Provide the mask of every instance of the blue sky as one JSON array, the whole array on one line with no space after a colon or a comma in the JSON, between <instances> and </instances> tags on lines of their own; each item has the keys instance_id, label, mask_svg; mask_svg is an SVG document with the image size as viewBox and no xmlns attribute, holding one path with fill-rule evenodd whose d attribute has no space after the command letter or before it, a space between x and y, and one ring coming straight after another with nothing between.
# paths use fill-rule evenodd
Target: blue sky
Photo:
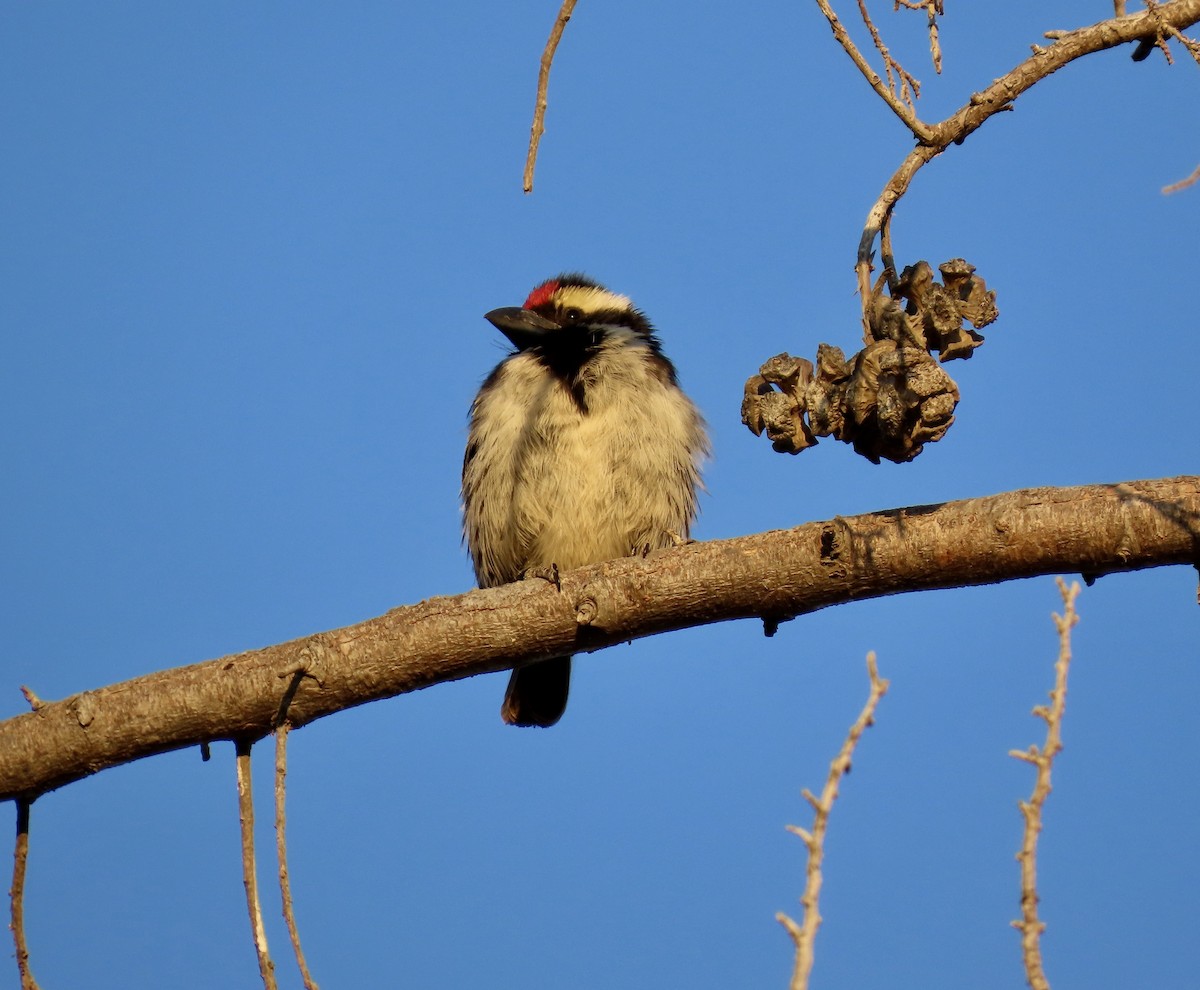
<instances>
[{"instance_id":1,"label":"blue sky","mask_svg":"<svg viewBox=\"0 0 1200 990\"><path fill-rule=\"evenodd\" d=\"M652 318L715 439L697 538L729 537L833 516L1037 486L1116 481L1196 472L1195 232L1200 226L1200 191L1159 194L1200 162L1197 67L1113 51L1067 67L922 172L895 214L898 260L969 258L998 293L1001 316L974 360L949 367L964 394L953 430L911 465L874 467L831 441L795 459L774 454L738 422L743 380L781 349L811 357L822 340L853 350L858 336L852 265L864 214L912 142L833 43L814 4L580 4L559 51L534 195L519 191L538 62L556 5L518 0L504 4L4 4L0 51L0 458L0 716L23 712L20 683L49 698L338 626L473 584L459 532L458 475L470 396L504 349L482 313L519 302L540 278L581 269L632 297ZM809 822L800 788L816 788L868 690L862 657L873 648L893 688L862 744L831 825L814 986L1020 987L1017 934L1019 810L1033 773L1005 754L1042 738L1030 711L1052 685L1056 590L1050 577L998 587L900 597L828 610L784 625L770 641L750 622L684 631L580 660L568 716L552 732L515 731L498 720L503 674L451 684L326 718L291 738L291 872L308 959L322 986L785 987L792 950L773 913L798 911L804 850L783 825ZM1065 739L1042 841L1044 952L1054 987L1191 987L1200 959L1193 926L1200 886L1195 778L1198 616L1195 571L1180 567L1104 579L1081 595ZM209 764L187 750L116 769L43 797L34 807L27 915L35 969L45 987L253 987L258 981L241 889L231 745L216 745ZM943 23L944 76L931 72L920 15L879 14L891 47L924 82L923 116L938 120L1025 56L1044 30L1076 25L1038 3L952 6ZM264 860L269 932L283 986L297 985ZM269 745L256 754L263 845L271 848Z\"/></svg>"}]
</instances>

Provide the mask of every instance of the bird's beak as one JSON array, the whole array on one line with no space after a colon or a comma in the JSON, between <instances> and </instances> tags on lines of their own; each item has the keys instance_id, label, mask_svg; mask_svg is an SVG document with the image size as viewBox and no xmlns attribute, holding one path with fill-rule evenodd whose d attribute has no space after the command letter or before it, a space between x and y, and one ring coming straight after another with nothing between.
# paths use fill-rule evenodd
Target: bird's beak
<instances>
[{"instance_id":1,"label":"bird's beak","mask_svg":"<svg viewBox=\"0 0 1200 990\"><path fill-rule=\"evenodd\" d=\"M485 314L485 318L504 334L519 350L534 346L544 341L547 334L561 329L558 324L532 311L518 307L506 307L493 310Z\"/></svg>"}]
</instances>

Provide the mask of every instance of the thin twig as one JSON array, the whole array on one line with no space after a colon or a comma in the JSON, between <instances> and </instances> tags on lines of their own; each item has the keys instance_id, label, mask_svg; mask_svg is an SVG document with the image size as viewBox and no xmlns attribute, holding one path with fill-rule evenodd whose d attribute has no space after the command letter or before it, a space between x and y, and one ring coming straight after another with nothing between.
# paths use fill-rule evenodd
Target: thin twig
<instances>
[{"instance_id":1,"label":"thin twig","mask_svg":"<svg viewBox=\"0 0 1200 990\"><path fill-rule=\"evenodd\" d=\"M940 75L942 68L942 56L939 40L937 17L944 15L944 0L894 0L893 10L905 9L914 10L925 10L927 14L927 21L930 43L931 56L936 72Z\"/></svg>"},{"instance_id":2,"label":"thin twig","mask_svg":"<svg viewBox=\"0 0 1200 990\"><path fill-rule=\"evenodd\" d=\"M937 16L942 13L941 0L937 1L936 9L932 2L928 9L928 29L930 45L931 57L936 73L941 74L942 68L942 54L940 46L939 30Z\"/></svg>"},{"instance_id":3,"label":"thin twig","mask_svg":"<svg viewBox=\"0 0 1200 990\"><path fill-rule=\"evenodd\" d=\"M291 942L306 990L320 990L312 977L302 950L295 918L287 861L286 826L286 810L287 738L291 726L285 720L275 728L276 745L275 768L275 822L277 854L279 869L279 879L283 911Z\"/></svg>"},{"instance_id":4,"label":"thin twig","mask_svg":"<svg viewBox=\"0 0 1200 990\"><path fill-rule=\"evenodd\" d=\"M914 108L895 94L872 68L850 37L827 0L816 0L817 5L828 21L836 39L843 48L874 90L922 143L932 138L932 129L917 116Z\"/></svg>"},{"instance_id":5,"label":"thin twig","mask_svg":"<svg viewBox=\"0 0 1200 990\"><path fill-rule=\"evenodd\" d=\"M270 957L263 920L257 884L254 839L254 812L251 773L251 742L243 738L236 741L236 757L238 800L241 837L243 876L250 922L261 976L265 990L278 990L274 972L274 964Z\"/></svg>"},{"instance_id":6,"label":"thin twig","mask_svg":"<svg viewBox=\"0 0 1200 990\"><path fill-rule=\"evenodd\" d=\"M1193 185L1200 181L1200 166L1196 166L1198 167L1188 176L1183 179L1164 187L1161 191L1165 194L1171 194L1180 191Z\"/></svg>"},{"instance_id":7,"label":"thin twig","mask_svg":"<svg viewBox=\"0 0 1200 990\"><path fill-rule=\"evenodd\" d=\"M1160 5L1154 0L1144 0L1147 10L1156 20L1158 29L1153 37L1143 38L1131 57L1133 61L1144 61L1156 47L1161 51L1168 65L1173 65L1173 59L1167 41L1168 37L1177 37L1186 43L1187 39L1179 31L1164 23L1160 10Z\"/></svg>"},{"instance_id":8,"label":"thin twig","mask_svg":"<svg viewBox=\"0 0 1200 990\"><path fill-rule=\"evenodd\" d=\"M896 265L891 235L891 217L888 217L881 227L880 238L880 247L881 259L886 272L890 272L890 276L894 281L899 274L896 269Z\"/></svg>"},{"instance_id":9,"label":"thin twig","mask_svg":"<svg viewBox=\"0 0 1200 990\"><path fill-rule=\"evenodd\" d=\"M825 785L819 800L807 788L801 792L815 813L811 832L789 824L788 830L802 839L808 850L805 887L800 902L804 910L802 923L798 924L783 912L776 913L776 920L789 932L796 950L790 990L806 990L814 959L814 946L816 934L822 920L819 912L818 899L823 880L822 874L823 848L830 811L837 798L841 779L850 770L853 753L864 731L873 724L875 708L889 687L889 681L879 678L874 651L867 654L867 666L871 685L868 699L855 722L851 727L837 757L832 761Z\"/></svg>"},{"instance_id":10,"label":"thin twig","mask_svg":"<svg viewBox=\"0 0 1200 990\"><path fill-rule=\"evenodd\" d=\"M896 77L900 78L900 91L898 95L905 105L915 114L915 100L920 94L920 83L892 56L870 16L864 0L856 0L860 15L871 36L872 41L883 60L888 82L888 90L896 96Z\"/></svg>"},{"instance_id":11,"label":"thin twig","mask_svg":"<svg viewBox=\"0 0 1200 990\"><path fill-rule=\"evenodd\" d=\"M577 0L564 0L561 7L541 58L536 100L530 140L524 172L523 187L525 193L531 193L533 186L533 179L539 145L544 131L544 120L547 107L547 93L550 70L557 47L567 24L571 17Z\"/></svg>"},{"instance_id":12,"label":"thin twig","mask_svg":"<svg viewBox=\"0 0 1200 990\"><path fill-rule=\"evenodd\" d=\"M1166 39L1170 32L1169 26L1163 24L1157 0L1144 0L1145 6L1158 22L1160 28L1153 39L1144 39L1139 46L1139 50L1134 53L1133 60L1140 61L1147 57L1155 47L1161 50L1168 65L1173 65L1173 59Z\"/></svg>"},{"instance_id":13,"label":"thin twig","mask_svg":"<svg viewBox=\"0 0 1200 990\"><path fill-rule=\"evenodd\" d=\"M1043 826L1042 816L1044 805L1051 791L1051 773L1055 758L1062 749L1061 732L1066 700L1068 675L1071 661L1071 630L1078 621L1074 603L1081 589L1077 581L1070 586L1061 577L1056 580L1064 605L1064 615L1053 615L1059 639L1059 652L1055 668L1055 685L1050 697L1051 705L1037 705L1032 713L1046 722L1047 730L1043 746L1031 745L1027 751L1014 750L1008 755L1033 765L1036 769L1035 785L1030 800L1018 802L1025 822L1022 846L1016 857L1020 865L1022 918L1011 923L1021 934L1022 953L1027 981L1033 990L1049 990L1049 983L1045 975L1039 940L1047 925L1038 917L1037 864L1038 837Z\"/></svg>"},{"instance_id":14,"label":"thin twig","mask_svg":"<svg viewBox=\"0 0 1200 990\"><path fill-rule=\"evenodd\" d=\"M19 973L21 990L39 990L39 986L32 973L29 963L29 954L25 935L23 898L28 855L30 800L25 798L16 798L16 835L13 873L10 894L11 919L10 926L13 933L16 959Z\"/></svg>"},{"instance_id":15,"label":"thin twig","mask_svg":"<svg viewBox=\"0 0 1200 990\"><path fill-rule=\"evenodd\" d=\"M1174 64L1166 38L1173 38L1179 41L1200 66L1200 41L1187 37L1176 27L1166 21L1163 15L1162 5L1154 0L1144 0L1147 10L1156 20L1158 27L1157 35L1152 41L1151 48L1158 47L1163 53L1168 65ZM1151 39L1142 39L1144 43ZM1142 57L1149 54L1148 50ZM1135 53L1135 60L1139 60Z\"/></svg>"}]
</instances>

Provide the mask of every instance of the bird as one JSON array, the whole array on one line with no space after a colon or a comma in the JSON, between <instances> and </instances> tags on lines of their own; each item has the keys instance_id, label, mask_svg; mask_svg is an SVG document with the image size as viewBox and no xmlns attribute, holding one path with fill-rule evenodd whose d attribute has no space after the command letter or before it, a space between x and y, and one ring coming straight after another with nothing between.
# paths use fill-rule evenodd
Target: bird
<instances>
[{"instance_id":1,"label":"bird","mask_svg":"<svg viewBox=\"0 0 1200 990\"><path fill-rule=\"evenodd\" d=\"M577 272L567 272L537 284L520 307L494 308L484 316L515 348L486 377L471 406L462 477L463 532L479 586L485 588L686 542L696 513L701 466L711 450L704 419L678 384L677 374L648 318L626 297ZM500 712L510 725L550 727L559 721L567 705L572 657L563 656L513 668Z\"/></svg>"}]
</instances>

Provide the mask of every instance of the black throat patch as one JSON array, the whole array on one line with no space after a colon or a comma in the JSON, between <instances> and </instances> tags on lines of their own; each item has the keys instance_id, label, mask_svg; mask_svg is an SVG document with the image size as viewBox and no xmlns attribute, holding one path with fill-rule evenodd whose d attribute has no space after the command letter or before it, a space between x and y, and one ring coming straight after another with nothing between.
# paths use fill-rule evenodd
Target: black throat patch
<instances>
[{"instance_id":1,"label":"black throat patch","mask_svg":"<svg viewBox=\"0 0 1200 990\"><path fill-rule=\"evenodd\" d=\"M554 376L564 384L580 412L585 415L589 412L583 369L599 350L604 337L603 331L587 327L566 327L556 333L548 340L529 350Z\"/></svg>"}]
</instances>

